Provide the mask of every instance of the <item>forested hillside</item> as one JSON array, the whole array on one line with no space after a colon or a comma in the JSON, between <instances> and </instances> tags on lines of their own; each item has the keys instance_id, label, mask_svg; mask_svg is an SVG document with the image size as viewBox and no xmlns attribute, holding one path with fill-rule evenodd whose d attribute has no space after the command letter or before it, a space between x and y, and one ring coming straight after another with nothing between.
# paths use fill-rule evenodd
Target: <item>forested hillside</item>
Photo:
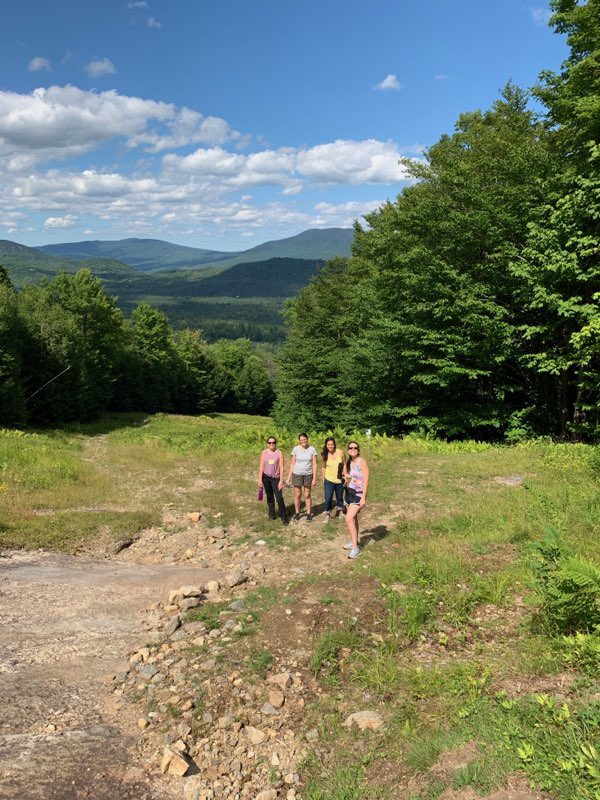
<instances>
[{"instance_id":1,"label":"forested hillside","mask_svg":"<svg viewBox=\"0 0 600 800\"><path fill-rule=\"evenodd\" d=\"M125 320L114 299L107 295L101 280L85 269L74 274L62 273L40 286L29 284L18 292L13 287L5 269L0 266L0 425L93 419L107 409L160 411L199 413L225 409L263 413L270 408L273 398L271 365L247 339L207 344L199 331L190 330L174 333L164 313L143 303L134 309L129 320Z\"/></svg>"},{"instance_id":2,"label":"forested hillside","mask_svg":"<svg viewBox=\"0 0 600 800\"><path fill-rule=\"evenodd\" d=\"M330 262L292 304L289 313L290 332L282 359L277 405L278 420L306 427L340 424L348 429L360 426L395 433L422 431L448 437L519 438L528 436L593 437L598 434L600 391L600 226L600 3L555 0L555 30L567 33L571 52L560 74L545 72L531 94L545 105L544 115L530 109L527 93L509 83L492 109L461 114L452 135L445 135L427 151L423 162L405 161L405 167L417 182L367 218L368 226L356 226L351 259Z\"/></svg>"},{"instance_id":3,"label":"forested hillside","mask_svg":"<svg viewBox=\"0 0 600 800\"><path fill-rule=\"evenodd\" d=\"M139 303L145 302L164 312L175 329L200 328L208 342L222 338L247 338L257 342L281 343L285 337L284 323L281 313L284 300L295 296L314 274L319 262L315 259L276 258L261 262L242 264L229 268L206 267L201 269L145 272L117 261L99 257L76 260L54 255L9 241L0 241L0 264L7 268L11 281L16 288L55 277L60 270L72 274L85 267L102 280L107 294L114 296L120 309L128 316ZM144 253L131 246L128 250L131 259L133 252ZM98 251L95 245L104 243L91 243L90 252Z\"/></svg>"},{"instance_id":4,"label":"forested hillside","mask_svg":"<svg viewBox=\"0 0 600 800\"><path fill-rule=\"evenodd\" d=\"M165 270L195 270L213 267L225 268L239 264L268 260L274 258L286 258L316 260L325 260L332 257L349 255L353 234L351 228L326 228L306 230L294 236L266 242L244 251L219 251L183 246L160 240L134 238L115 241L86 241L43 245L39 249L49 254L70 260L99 259L115 259L144 272L159 272Z\"/></svg>"},{"instance_id":5,"label":"forested hillside","mask_svg":"<svg viewBox=\"0 0 600 800\"><path fill-rule=\"evenodd\" d=\"M77 260L111 258L133 267L137 270L150 272L168 269L196 269L206 262L214 262L237 255L232 253L183 246L155 239L139 239L135 238L116 241L88 241L42 245L39 249L46 253L68 259Z\"/></svg>"}]
</instances>

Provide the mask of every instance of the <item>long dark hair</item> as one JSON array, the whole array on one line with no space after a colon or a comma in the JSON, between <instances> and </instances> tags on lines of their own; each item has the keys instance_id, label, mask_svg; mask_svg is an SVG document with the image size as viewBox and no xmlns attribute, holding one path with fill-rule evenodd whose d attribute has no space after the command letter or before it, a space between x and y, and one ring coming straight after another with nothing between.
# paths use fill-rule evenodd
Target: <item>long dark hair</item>
<instances>
[{"instance_id":1,"label":"long dark hair","mask_svg":"<svg viewBox=\"0 0 600 800\"><path fill-rule=\"evenodd\" d=\"M360 445L355 440L351 440L348 444L348 449L350 445L356 445L357 449L357 459L360 455ZM352 460L349 454L348 456L346 466L347 471L349 472L351 467L351 462Z\"/></svg>"},{"instance_id":2,"label":"long dark hair","mask_svg":"<svg viewBox=\"0 0 600 800\"><path fill-rule=\"evenodd\" d=\"M328 442L333 442L335 448L337 449L335 438L332 435L326 438L322 451L322 459L324 464L326 464L328 457L329 452L327 448Z\"/></svg>"}]
</instances>

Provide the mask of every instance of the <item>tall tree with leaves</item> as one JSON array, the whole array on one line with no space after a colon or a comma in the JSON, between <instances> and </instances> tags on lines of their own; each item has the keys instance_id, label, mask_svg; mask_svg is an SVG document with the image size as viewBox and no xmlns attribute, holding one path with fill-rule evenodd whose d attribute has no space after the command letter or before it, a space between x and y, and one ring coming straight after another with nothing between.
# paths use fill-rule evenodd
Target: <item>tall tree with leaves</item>
<instances>
[{"instance_id":1,"label":"tall tree with leaves","mask_svg":"<svg viewBox=\"0 0 600 800\"><path fill-rule=\"evenodd\" d=\"M424 162L404 162L418 182L368 217L368 229L357 227L352 257L342 280L349 290L340 307L328 306L327 286L317 277L292 311L290 336L282 361L278 404L310 422L329 419L334 394L341 417L351 424L400 432L421 428L448 436L498 436L510 425L513 411L521 407L530 388L515 355L520 345L512 324L514 291L519 279L508 270L511 255L525 245L530 210L542 200L544 180L554 167L546 143L544 126L527 107L526 93L509 84L491 110L461 115L453 135L444 137L427 151ZM305 347L313 335L320 355L324 339L334 343L341 336L342 372L331 381L319 355L312 363ZM304 377L310 390L303 394L298 376ZM315 325L311 328L301 322L302 313Z\"/></svg>"},{"instance_id":2,"label":"tall tree with leaves","mask_svg":"<svg viewBox=\"0 0 600 800\"><path fill-rule=\"evenodd\" d=\"M18 295L19 311L26 329L24 360L27 364L28 389L31 393L67 369L59 380L55 380L34 397L30 404L29 413L34 420L44 421L92 418L106 408L114 392L115 364L123 339L123 319L114 299L107 296L101 280L93 276L90 270L85 269L73 274L59 273L53 280L40 286L27 285Z\"/></svg>"},{"instance_id":3,"label":"tall tree with leaves","mask_svg":"<svg viewBox=\"0 0 600 800\"><path fill-rule=\"evenodd\" d=\"M560 73L543 72L535 93L548 107L548 117L552 125L551 141L561 167L548 184L547 197L533 215L526 249L514 261L512 270L522 288L519 299L523 309L520 330L528 348L523 362L544 377L552 399L551 412L556 422L556 431L563 437L596 432L600 424L598 409L600 398L600 324L599 320L600 278L600 1L596 0L581 3L574 0L553 0L551 6L554 12L551 23L559 33L566 33L570 51Z\"/></svg>"},{"instance_id":4,"label":"tall tree with leaves","mask_svg":"<svg viewBox=\"0 0 600 800\"><path fill-rule=\"evenodd\" d=\"M352 289L347 259L337 258L328 262L316 274L308 286L301 290L297 298L288 303L286 313L288 336L280 358L275 416L279 423L298 430L318 428L322 430L339 426L353 428L357 422L349 405L350 393L346 385L348 338L359 334L348 317L349 299Z\"/></svg>"}]
</instances>

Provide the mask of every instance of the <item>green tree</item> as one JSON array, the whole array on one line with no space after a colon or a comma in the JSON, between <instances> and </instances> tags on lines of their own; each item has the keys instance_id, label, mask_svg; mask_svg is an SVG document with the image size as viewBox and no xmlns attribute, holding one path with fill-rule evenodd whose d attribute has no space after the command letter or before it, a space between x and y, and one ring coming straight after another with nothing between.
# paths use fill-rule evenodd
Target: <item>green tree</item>
<instances>
[{"instance_id":1,"label":"green tree","mask_svg":"<svg viewBox=\"0 0 600 800\"><path fill-rule=\"evenodd\" d=\"M596 432L599 426L600 378L599 299L600 291L600 0L578 3L574 0L552 0L553 24L558 33L567 33L570 52L559 73L543 72L535 93L546 104L552 128L551 141L560 167L548 183L547 196L532 217L526 249L514 261L511 272L519 278L521 312L520 331L525 344L524 367L535 371L543 382L556 432L563 437Z\"/></svg>"},{"instance_id":2,"label":"green tree","mask_svg":"<svg viewBox=\"0 0 600 800\"><path fill-rule=\"evenodd\" d=\"M172 340L172 331L166 314L143 302L135 308L131 315L128 331L128 348L122 362L118 384L118 408L133 408L152 412L173 410L173 398L177 377L177 355Z\"/></svg>"},{"instance_id":3,"label":"green tree","mask_svg":"<svg viewBox=\"0 0 600 800\"><path fill-rule=\"evenodd\" d=\"M289 318L291 329L281 362L277 408L280 419L296 418L308 426L319 423L376 428L398 433L421 428L448 436L499 436L510 426L514 412L526 403L530 387L517 356L520 344L513 322L513 298L521 277L510 271L511 258L525 247L531 210L543 200L545 179L554 168L544 126L527 107L527 94L510 84L490 111L461 114L453 136L445 136L426 152L424 161L404 161L416 183L367 217L368 228L356 227L352 258L335 285L335 272L317 276L292 307ZM327 366L333 361L333 376Z\"/></svg>"},{"instance_id":4,"label":"green tree","mask_svg":"<svg viewBox=\"0 0 600 800\"><path fill-rule=\"evenodd\" d=\"M348 402L350 394L345 382L347 371L345 364L349 338L357 334L354 324L349 318L349 297L351 288L347 259L337 258L328 262L318 271L308 286L301 290L297 298L288 302L285 314L288 327L288 336L280 357L277 384L277 400L274 411L277 422L293 429L333 428L337 426L354 427L353 411Z\"/></svg>"},{"instance_id":5,"label":"green tree","mask_svg":"<svg viewBox=\"0 0 600 800\"><path fill-rule=\"evenodd\" d=\"M18 314L17 297L5 268L0 265L0 425L10 425L24 422L26 418L26 412L25 401L21 376L21 350L22 328Z\"/></svg>"},{"instance_id":6,"label":"green tree","mask_svg":"<svg viewBox=\"0 0 600 800\"><path fill-rule=\"evenodd\" d=\"M204 341L200 332L195 330L186 330L175 336L175 348L178 359L178 371L174 402L176 408L180 413L196 414L216 411L231 385L228 377L209 347Z\"/></svg>"},{"instance_id":7,"label":"green tree","mask_svg":"<svg viewBox=\"0 0 600 800\"><path fill-rule=\"evenodd\" d=\"M242 338L234 340L220 339L211 346L211 350L223 372L223 378L227 387L222 400L221 410L234 411L244 413L266 413L271 407L274 396L272 383L266 361L261 358L250 340Z\"/></svg>"},{"instance_id":8,"label":"green tree","mask_svg":"<svg viewBox=\"0 0 600 800\"><path fill-rule=\"evenodd\" d=\"M59 380L54 380L33 398L29 406L30 415L34 420L45 421L93 418L107 406L114 392L115 367L123 340L123 319L114 299L107 296L100 279L94 277L89 270L81 270L75 274L60 273L51 281L39 286L27 285L18 296L18 307L25 328L24 361L27 365L27 392L31 394L57 375L66 370Z\"/></svg>"}]
</instances>

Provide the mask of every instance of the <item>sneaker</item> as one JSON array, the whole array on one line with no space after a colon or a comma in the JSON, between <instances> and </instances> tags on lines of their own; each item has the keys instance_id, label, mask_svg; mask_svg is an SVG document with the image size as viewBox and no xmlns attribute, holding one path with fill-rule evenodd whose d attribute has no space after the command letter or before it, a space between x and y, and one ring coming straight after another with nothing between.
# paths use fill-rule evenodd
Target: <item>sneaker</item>
<instances>
[{"instance_id":1,"label":"sneaker","mask_svg":"<svg viewBox=\"0 0 600 800\"><path fill-rule=\"evenodd\" d=\"M336 515L338 518L343 514L345 510L343 506L341 507L337 507L336 511Z\"/></svg>"},{"instance_id":2,"label":"sneaker","mask_svg":"<svg viewBox=\"0 0 600 800\"><path fill-rule=\"evenodd\" d=\"M300 515L301 514L298 513L294 514L293 519L294 522L298 522L300 519Z\"/></svg>"},{"instance_id":3,"label":"sneaker","mask_svg":"<svg viewBox=\"0 0 600 800\"><path fill-rule=\"evenodd\" d=\"M359 548L352 548L349 553L348 556L349 559L354 559L359 556L361 552Z\"/></svg>"},{"instance_id":4,"label":"sneaker","mask_svg":"<svg viewBox=\"0 0 600 800\"><path fill-rule=\"evenodd\" d=\"M348 551L352 550L352 542L348 542L343 545L343 549Z\"/></svg>"},{"instance_id":5,"label":"sneaker","mask_svg":"<svg viewBox=\"0 0 600 800\"><path fill-rule=\"evenodd\" d=\"M289 521L286 517L285 519L282 519L282 523L284 526L288 526L289 525Z\"/></svg>"},{"instance_id":6,"label":"sneaker","mask_svg":"<svg viewBox=\"0 0 600 800\"><path fill-rule=\"evenodd\" d=\"M309 523L313 521L313 515L311 514L307 514L306 518L306 522L308 522Z\"/></svg>"},{"instance_id":7,"label":"sneaker","mask_svg":"<svg viewBox=\"0 0 600 800\"><path fill-rule=\"evenodd\" d=\"M329 512L324 512L322 522L324 523L322 524L327 524L329 521L331 517Z\"/></svg>"}]
</instances>

